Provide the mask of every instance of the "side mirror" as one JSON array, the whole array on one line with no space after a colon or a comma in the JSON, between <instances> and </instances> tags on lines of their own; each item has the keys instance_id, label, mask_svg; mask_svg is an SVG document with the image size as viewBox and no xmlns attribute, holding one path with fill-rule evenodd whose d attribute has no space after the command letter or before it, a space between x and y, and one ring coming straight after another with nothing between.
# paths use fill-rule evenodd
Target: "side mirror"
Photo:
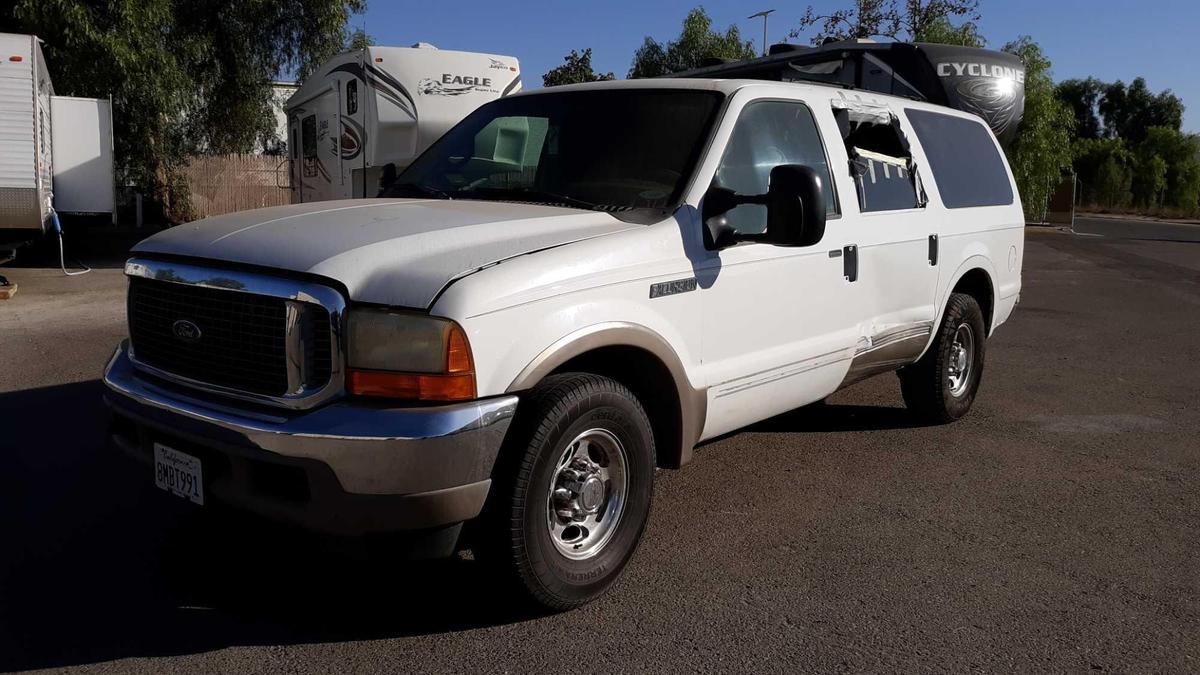
<instances>
[{"instance_id":1,"label":"side mirror","mask_svg":"<svg viewBox=\"0 0 1200 675\"><path fill-rule=\"evenodd\" d=\"M799 165L782 165L772 168L767 196L767 235L770 242L783 246L809 246L817 243L823 238L826 222L826 208L821 177L811 167Z\"/></svg>"},{"instance_id":2,"label":"side mirror","mask_svg":"<svg viewBox=\"0 0 1200 675\"><path fill-rule=\"evenodd\" d=\"M799 165L782 165L772 168L767 193L759 195L738 195L725 188L714 187L705 195L704 220L709 226L713 241L718 248L742 241L762 242L782 246L809 246L817 243L823 238L826 221L826 208L821 177L810 167ZM767 231L760 234L737 233L724 222L725 213L742 204L761 204L767 207Z\"/></svg>"}]
</instances>

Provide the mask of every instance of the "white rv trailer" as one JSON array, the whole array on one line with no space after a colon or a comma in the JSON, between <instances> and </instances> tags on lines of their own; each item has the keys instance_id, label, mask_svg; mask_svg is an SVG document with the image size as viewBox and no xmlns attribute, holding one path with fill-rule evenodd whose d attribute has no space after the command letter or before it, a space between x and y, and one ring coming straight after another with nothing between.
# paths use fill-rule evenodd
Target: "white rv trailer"
<instances>
[{"instance_id":1,"label":"white rv trailer","mask_svg":"<svg viewBox=\"0 0 1200 675\"><path fill-rule=\"evenodd\" d=\"M518 60L514 57L437 49L425 42L409 48L371 47L336 55L314 72L288 102L290 180L294 202L376 197L383 168L392 163L400 171L444 133L483 103L521 90Z\"/></svg>"},{"instance_id":2,"label":"white rv trailer","mask_svg":"<svg viewBox=\"0 0 1200 675\"><path fill-rule=\"evenodd\" d=\"M36 239L47 231L51 212L85 214L115 213L115 191L111 100L56 96L38 38L30 35L0 33L0 249L15 248L18 244Z\"/></svg>"},{"instance_id":3,"label":"white rv trailer","mask_svg":"<svg viewBox=\"0 0 1200 675\"><path fill-rule=\"evenodd\" d=\"M0 33L0 247L7 243L29 240L41 235L45 230L52 204L53 184L53 155L51 129L51 101L54 91L38 39L34 36Z\"/></svg>"}]
</instances>

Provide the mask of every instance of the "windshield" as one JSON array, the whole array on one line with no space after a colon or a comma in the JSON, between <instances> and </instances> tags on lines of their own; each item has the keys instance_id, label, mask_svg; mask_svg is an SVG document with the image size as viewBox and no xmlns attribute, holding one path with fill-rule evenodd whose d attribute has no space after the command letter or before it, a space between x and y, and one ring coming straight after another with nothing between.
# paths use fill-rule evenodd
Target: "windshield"
<instances>
[{"instance_id":1,"label":"windshield","mask_svg":"<svg viewBox=\"0 0 1200 675\"><path fill-rule=\"evenodd\" d=\"M702 150L722 97L716 92L692 90L615 89L537 94L501 99L482 106L435 143L385 189L383 196L409 196L545 203L614 212L670 209L677 205L688 178Z\"/></svg>"}]
</instances>

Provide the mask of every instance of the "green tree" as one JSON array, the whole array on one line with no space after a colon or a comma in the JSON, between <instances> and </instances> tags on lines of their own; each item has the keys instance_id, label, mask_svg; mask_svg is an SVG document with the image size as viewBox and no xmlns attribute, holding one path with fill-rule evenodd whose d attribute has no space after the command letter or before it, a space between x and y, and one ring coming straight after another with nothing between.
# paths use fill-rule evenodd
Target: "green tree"
<instances>
[{"instance_id":1,"label":"green tree","mask_svg":"<svg viewBox=\"0 0 1200 675\"><path fill-rule=\"evenodd\" d=\"M259 139L274 136L271 81L281 72L295 72L302 78L320 62L344 48L347 20L365 7L365 0L291 0L287 2L247 2L235 0L15 0L0 8L0 21L7 31L35 34L45 40L44 51L59 94L113 98L116 159L121 179L160 199L169 219L176 221L187 217L187 193L179 171L190 154L249 151Z\"/></svg>"},{"instance_id":2,"label":"green tree","mask_svg":"<svg viewBox=\"0 0 1200 675\"><path fill-rule=\"evenodd\" d=\"M1196 136L1180 132L1184 107L1182 101L1168 90L1155 94L1148 89L1143 78L1137 78L1127 87L1121 82L1107 84L1093 78L1063 81L1057 88L1058 97L1072 108L1076 122L1076 132L1074 168L1081 182L1084 202L1111 208L1138 208L1155 209L1166 207L1190 213L1196 213L1200 200L1200 141Z\"/></svg>"},{"instance_id":3,"label":"green tree","mask_svg":"<svg viewBox=\"0 0 1200 675\"><path fill-rule=\"evenodd\" d=\"M1152 127L1147 129L1143 141L1136 146L1135 154L1146 161L1153 157L1160 157L1167 166L1163 179L1161 204L1192 213L1200 206L1200 135L1182 133L1176 129L1168 127Z\"/></svg>"},{"instance_id":4,"label":"green tree","mask_svg":"<svg viewBox=\"0 0 1200 675\"><path fill-rule=\"evenodd\" d=\"M789 37L797 39L815 26L817 33L811 38L812 44L819 44L829 39L838 40L881 37L916 42L938 42L971 46L982 46L983 40L978 34L976 23L979 18L977 0L853 0L850 6L823 14L810 5L795 27L789 33ZM955 19L964 21L959 25L952 24Z\"/></svg>"},{"instance_id":5,"label":"green tree","mask_svg":"<svg viewBox=\"0 0 1200 675\"><path fill-rule=\"evenodd\" d=\"M904 0L900 21L904 32L913 42L938 42L965 46L982 47L985 41L979 36L976 23L980 18L978 0ZM955 18L964 22L956 26L951 22ZM895 34L893 39L900 39Z\"/></svg>"},{"instance_id":6,"label":"green tree","mask_svg":"<svg viewBox=\"0 0 1200 675\"><path fill-rule=\"evenodd\" d=\"M812 6L808 6L798 25L788 33L790 38L799 38L809 29L819 26L818 32L811 40L814 45L827 40L840 40L881 36L893 36L899 33L901 27L894 0L853 0L853 6L832 11L827 14L820 13Z\"/></svg>"},{"instance_id":7,"label":"green tree","mask_svg":"<svg viewBox=\"0 0 1200 675\"><path fill-rule=\"evenodd\" d=\"M548 87L570 84L613 80L616 76L611 72L600 74L595 73L591 61L592 52L591 48L586 48L582 53L572 50L564 59L564 63L547 72L543 76L543 86Z\"/></svg>"},{"instance_id":8,"label":"green tree","mask_svg":"<svg viewBox=\"0 0 1200 675\"><path fill-rule=\"evenodd\" d=\"M1063 172L1072 166L1071 131L1074 120L1071 109L1056 96L1050 70L1051 64L1037 44L1027 35L1005 45L1004 50L1021 58L1026 68L1024 115L1016 138L1007 149L1008 159L1019 189L1027 216L1040 217L1051 194L1061 179Z\"/></svg>"},{"instance_id":9,"label":"green tree","mask_svg":"<svg viewBox=\"0 0 1200 675\"><path fill-rule=\"evenodd\" d=\"M1200 161L1194 161L1183 167L1177 169L1178 178L1173 193L1170 181L1170 173L1168 180L1168 192L1165 200L1167 204L1179 208L1185 213L1193 215L1200 214ZM1197 140L1194 135L1192 140Z\"/></svg>"},{"instance_id":10,"label":"green tree","mask_svg":"<svg viewBox=\"0 0 1200 675\"><path fill-rule=\"evenodd\" d=\"M1100 138L1104 131L1099 113L1099 104L1106 85L1097 79L1090 77L1085 79L1074 79L1066 80L1058 84L1056 91L1058 98L1071 107L1075 120L1075 134L1077 138L1092 139Z\"/></svg>"},{"instance_id":11,"label":"green tree","mask_svg":"<svg viewBox=\"0 0 1200 675\"><path fill-rule=\"evenodd\" d=\"M986 40L978 31L977 25L971 21L967 21L957 26L953 25L949 19L944 17L934 21L923 28L923 32L912 36L915 42L935 43L980 48L984 47Z\"/></svg>"},{"instance_id":12,"label":"green tree","mask_svg":"<svg viewBox=\"0 0 1200 675\"><path fill-rule=\"evenodd\" d=\"M348 50L356 51L361 50L376 44L373 37L368 34L365 29L360 27L355 29L347 35L346 44Z\"/></svg>"},{"instance_id":13,"label":"green tree","mask_svg":"<svg viewBox=\"0 0 1200 675\"><path fill-rule=\"evenodd\" d=\"M641 78L661 76L698 67L708 58L743 59L752 58L756 55L751 42L742 39L739 29L731 25L723 33L712 30L712 19L701 6L689 12L683 23L681 34L677 39L665 45L648 36L635 54L628 78Z\"/></svg>"},{"instance_id":14,"label":"green tree","mask_svg":"<svg viewBox=\"0 0 1200 675\"><path fill-rule=\"evenodd\" d=\"M1135 166L1131 188L1133 204L1137 206L1149 208L1156 208L1162 205L1163 194L1165 190L1168 167L1167 162L1157 154L1146 154L1138 157Z\"/></svg>"},{"instance_id":15,"label":"green tree","mask_svg":"<svg viewBox=\"0 0 1200 675\"><path fill-rule=\"evenodd\" d=\"M1096 176L1096 195L1100 205L1110 208L1120 208L1128 205L1132 200L1131 188L1132 180L1132 173L1128 167L1121 162L1117 155L1109 155L1100 166Z\"/></svg>"},{"instance_id":16,"label":"green tree","mask_svg":"<svg viewBox=\"0 0 1200 675\"><path fill-rule=\"evenodd\" d=\"M1122 139L1104 138L1090 139L1084 138L1073 142L1074 166L1078 180L1081 202L1088 205L1096 204L1112 208L1122 206L1132 200L1130 193L1133 157Z\"/></svg>"},{"instance_id":17,"label":"green tree","mask_svg":"<svg viewBox=\"0 0 1200 675\"><path fill-rule=\"evenodd\" d=\"M1127 87L1121 80L1105 86L1102 99L1098 103L1098 109L1103 118L1107 132L1135 143L1142 141L1151 127L1164 127L1176 130L1181 128L1184 109L1181 99L1168 90L1155 94L1150 91L1144 78L1138 77Z\"/></svg>"}]
</instances>

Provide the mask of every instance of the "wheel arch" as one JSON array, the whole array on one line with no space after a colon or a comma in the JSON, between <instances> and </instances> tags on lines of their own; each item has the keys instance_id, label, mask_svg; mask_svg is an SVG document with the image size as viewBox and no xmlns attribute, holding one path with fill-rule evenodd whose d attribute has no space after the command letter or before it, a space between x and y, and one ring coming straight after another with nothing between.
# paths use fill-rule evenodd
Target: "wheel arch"
<instances>
[{"instance_id":1,"label":"wheel arch","mask_svg":"<svg viewBox=\"0 0 1200 675\"><path fill-rule=\"evenodd\" d=\"M516 377L507 389L506 393L517 393L531 389L549 375L564 372L587 372L612 378L628 387L638 398L647 412L654 433L658 467L677 468L689 462L704 423L707 399L704 392L693 387L680 358L667 340L653 330L640 325L621 322L609 322L581 329L562 338L542 351Z\"/></svg>"},{"instance_id":2,"label":"wheel arch","mask_svg":"<svg viewBox=\"0 0 1200 675\"><path fill-rule=\"evenodd\" d=\"M990 337L994 324L994 316L996 309L996 274L989 258L981 255L974 255L965 260L951 277L952 281L946 287L947 289L939 303L937 316L939 321L945 311L950 296L955 293L964 293L974 298L979 305L984 319L986 335Z\"/></svg>"},{"instance_id":3,"label":"wheel arch","mask_svg":"<svg viewBox=\"0 0 1200 675\"><path fill-rule=\"evenodd\" d=\"M986 334L989 338L994 325L994 316L996 309L995 271L988 257L981 255L975 255L966 259L958 268L950 278L951 282L946 285L941 297L938 301L933 327L927 343L918 358L922 358L933 344L937 335L937 329L945 314L947 305L952 294L962 292L972 296L980 306L984 321Z\"/></svg>"}]
</instances>

